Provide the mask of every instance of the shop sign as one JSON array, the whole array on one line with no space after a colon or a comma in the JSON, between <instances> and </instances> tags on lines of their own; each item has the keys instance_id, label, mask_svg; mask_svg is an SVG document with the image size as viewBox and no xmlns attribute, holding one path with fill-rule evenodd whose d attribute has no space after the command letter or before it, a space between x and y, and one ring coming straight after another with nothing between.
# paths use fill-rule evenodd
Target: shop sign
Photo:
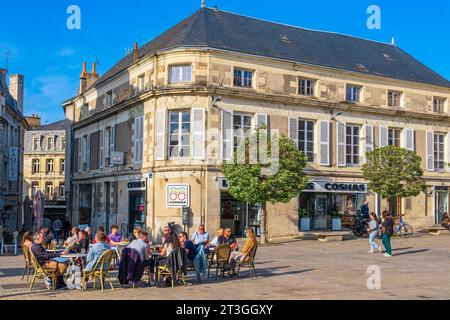
<instances>
[{"instance_id":1,"label":"shop sign","mask_svg":"<svg viewBox=\"0 0 450 320\"><path fill-rule=\"evenodd\" d=\"M124 163L124 152L120 152L115 151L111 152L111 163L114 165L123 165Z\"/></svg>"},{"instance_id":2,"label":"shop sign","mask_svg":"<svg viewBox=\"0 0 450 320\"><path fill-rule=\"evenodd\" d=\"M190 207L190 186L187 184L168 184L166 192L166 202L167 208L177 208Z\"/></svg>"},{"instance_id":3,"label":"shop sign","mask_svg":"<svg viewBox=\"0 0 450 320\"><path fill-rule=\"evenodd\" d=\"M435 186L434 189L436 191L441 191L448 192L449 188L448 186Z\"/></svg>"},{"instance_id":4,"label":"shop sign","mask_svg":"<svg viewBox=\"0 0 450 320\"><path fill-rule=\"evenodd\" d=\"M306 185L304 192L332 193L359 193L363 194L367 193L368 189L367 184L359 183L332 182L326 181L311 181Z\"/></svg>"},{"instance_id":5,"label":"shop sign","mask_svg":"<svg viewBox=\"0 0 450 320\"><path fill-rule=\"evenodd\" d=\"M145 190L146 188L146 184L145 180L141 180L143 181L132 181L128 182L128 189L131 190Z\"/></svg>"}]
</instances>

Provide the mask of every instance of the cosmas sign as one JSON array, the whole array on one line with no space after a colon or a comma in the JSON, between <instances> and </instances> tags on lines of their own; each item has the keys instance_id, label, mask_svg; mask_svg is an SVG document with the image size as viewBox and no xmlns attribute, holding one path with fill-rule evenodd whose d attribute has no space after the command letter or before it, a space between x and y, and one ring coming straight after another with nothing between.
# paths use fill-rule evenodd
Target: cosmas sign
<instances>
[{"instance_id":1,"label":"cosmas sign","mask_svg":"<svg viewBox=\"0 0 450 320\"><path fill-rule=\"evenodd\" d=\"M168 208L175 208L190 207L190 186L187 184L168 184L166 194L166 203Z\"/></svg>"}]
</instances>

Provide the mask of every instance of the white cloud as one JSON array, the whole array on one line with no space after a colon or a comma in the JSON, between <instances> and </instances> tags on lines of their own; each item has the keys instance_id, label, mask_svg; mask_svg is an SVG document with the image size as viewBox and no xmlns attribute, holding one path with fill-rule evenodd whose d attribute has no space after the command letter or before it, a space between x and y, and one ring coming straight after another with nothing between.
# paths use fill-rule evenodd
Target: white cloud
<instances>
[{"instance_id":1,"label":"white cloud","mask_svg":"<svg viewBox=\"0 0 450 320\"><path fill-rule=\"evenodd\" d=\"M68 47L64 47L62 48L56 52L54 53L58 56L65 57L72 56L75 52L76 51L72 48Z\"/></svg>"}]
</instances>

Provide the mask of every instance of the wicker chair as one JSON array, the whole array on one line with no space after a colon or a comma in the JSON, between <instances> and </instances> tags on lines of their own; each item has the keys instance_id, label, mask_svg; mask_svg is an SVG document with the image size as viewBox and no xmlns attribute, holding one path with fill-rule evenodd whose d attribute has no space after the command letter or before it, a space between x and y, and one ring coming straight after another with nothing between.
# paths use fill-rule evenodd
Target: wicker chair
<instances>
[{"instance_id":1,"label":"wicker chair","mask_svg":"<svg viewBox=\"0 0 450 320\"><path fill-rule=\"evenodd\" d=\"M23 246L22 249L24 257L25 266L24 271L22 276L22 280L23 280L26 273L27 277L26 281L28 281L31 270L33 270L34 269L33 264L31 259L31 255L30 250L27 246Z\"/></svg>"},{"instance_id":2,"label":"wicker chair","mask_svg":"<svg viewBox=\"0 0 450 320\"><path fill-rule=\"evenodd\" d=\"M116 254L112 249L108 249L98 259L92 271L84 271L82 279L82 290L85 290L87 281L92 277L93 279L93 290L96 286L96 278L99 278L102 292L104 291L104 282L107 277L110 284L111 290L115 290L114 289L110 276L109 278L109 270L111 263L113 259Z\"/></svg>"},{"instance_id":3,"label":"wicker chair","mask_svg":"<svg viewBox=\"0 0 450 320\"><path fill-rule=\"evenodd\" d=\"M50 278L52 282L52 290L55 290L57 278L56 273L57 275L57 270L50 269L46 269L42 267L41 266L35 257L31 250L29 252L34 271L33 277L29 288L29 291L31 291L35 283L36 279L43 279L46 277Z\"/></svg>"},{"instance_id":4,"label":"wicker chair","mask_svg":"<svg viewBox=\"0 0 450 320\"><path fill-rule=\"evenodd\" d=\"M254 266L254 262L258 246L256 244L249 253L241 259L242 260L237 261L237 277L239 277L240 269L242 267L246 267L250 269L250 272L251 278L252 280L254 275L256 279L257 277L256 270Z\"/></svg>"},{"instance_id":5,"label":"wicker chair","mask_svg":"<svg viewBox=\"0 0 450 320\"><path fill-rule=\"evenodd\" d=\"M226 244L222 244L218 246L217 246L214 251L210 256L210 260L208 264L208 278L210 278L210 273L211 267L215 267L216 271L215 276L216 281L220 270L222 276L224 275L225 271L227 271L229 276L230 276L230 266L229 262L231 253L232 250L230 246Z\"/></svg>"},{"instance_id":6,"label":"wicker chair","mask_svg":"<svg viewBox=\"0 0 450 320\"><path fill-rule=\"evenodd\" d=\"M161 277L164 276L172 276L171 267L169 264L170 259L168 258L165 265L157 267L157 281L159 285L162 285L161 281ZM184 268L180 268L175 271L176 277L175 279L171 278L171 287L173 288L175 284L175 283L180 284L186 285L186 281L185 276L183 269ZM180 248L177 248L171 252L172 260L174 260L176 256L180 253Z\"/></svg>"}]
</instances>

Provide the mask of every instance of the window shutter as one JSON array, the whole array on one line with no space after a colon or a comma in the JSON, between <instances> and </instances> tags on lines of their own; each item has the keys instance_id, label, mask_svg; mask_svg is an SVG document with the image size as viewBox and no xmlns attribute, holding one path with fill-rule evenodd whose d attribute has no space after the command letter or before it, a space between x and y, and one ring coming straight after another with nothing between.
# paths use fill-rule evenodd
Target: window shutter
<instances>
[{"instance_id":1,"label":"window shutter","mask_svg":"<svg viewBox=\"0 0 450 320\"><path fill-rule=\"evenodd\" d=\"M104 132L105 134L104 130L100 130L100 154L99 165L100 169L103 169L104 167Z\"/></svg>"},{"instance_id":2,"label":"window shutter","mask_svg":"<svg viewBox=\"0 0 450 320\"><path fill-rule=\"evenodd\" d=\"M142 140L143 132L143 116L141 116L135 118L135 122L134 127L135 131L134 134L134 159L135 163L139 163L142 162L143 158L143 138Z\"/></svg>"},{"instance_id":3,"label":"window shutter","mask_svg":"<svg viewBox=\"0 0 450 320\"><path fill-rule=\"evenodd\" d=\"M345 167L346 165L346 125L345 123L337 122L337 165L340 167Z\"/></svg>"},{"instance_id":4,"label":"window shutter","mask_svg":"<svg viewBox=\"0 0 450 320\"><path fill-rule=\"evenodd\" d=\"M192 111L192 117L193 127L192 131L193 137L192 141L193 145L193 159L204 160L205 156L205 109L201 109L193 108Z\"/></svg>"},{"instance_id":5,"label":"window shutter","mask_svg":"<svg viewBox=\"0 0 450 320\"><path fill-rule=\"evenodd\" d=\"M139 140L140 152L140 156L139 158L142 163L144 156L143 157L144 142L144 116L141 116L140 119L140 123Z\"/></svg>"},{"instance_id":6,"label":"window shutter","mask_svg":"<svg viewBox=\"0 0 450 320\"><path fill-rule=\"evenodd\" d=\"M427 131L426 144L427 160L427 171L434 171L434 132L432 131Z\"/></svg>"},{"instance_id":7,"label":"window shutter","mask_svg":"<svg viewBox=\"0 0 450 320\"><path fill-rule=\"evenodd\" d=\"M388 127L386 127L380 126L380 148L382 148L388 146Z\"/></svg>"},{"instance_id":8,"label":"window shutter","mask_svg":"<svg viewBox=\"0 0 450 320\"><path fill-rule=\"evenodd\" d=\"M231 160L233 151L233 111L229 110L222 110L222 160Z\"/></svg>"},{"instance_id":9,"label":"window shutter","mask_svg":"<svg viewBox=\"0 0 450 320\"><path fill-rule=\"evenodd\" d=\"M415 150L414 132L414 129L406 129L405 132L405 148L409 150L414 152Z\"/></svg>"},{"instance_id":10,"label":"window shutter","mask_svg":"<svg viewBox=\"0 0 450 320\"><path fill-rule=\"evenodd\" d=\"M91 134L87 134L86 152L86 170L89 171L90 171L90 166L91 158L90 160L91 154L91 149L90 151L91 143Z\"/></svg>"},{"instance_id":11,"label":"window shutter","mask_svg":"<svg viewBox=\"0 0 450 320\"><path fill-rule=\"evenodd\" d=\"M267 129L269 128L268 117L268 115L266 114L256 114L256 128L259 128L264 125Z\"/></svg>"},{"instance_id":12,"label":"window shutter","mask_svg":"<svg viewBox=\"0 0 450 320\"><path fill-rule=\"evenodd\" d=\"M166 110L158 110L156 116L156 160L165 160L165 137L166 115Z\"/></svg>"},{"instance_id":13,"label":"window shutter","mask_svg":"<svg viewBox=\"0 0 450 320\"><path fill-rule=\"evenodd\" d=\"M365 153L372 152L374 149L374 127L370 125L366 125L365 128Z\"/></svg>"},{"instance_id":14,"label":"window shutter","mask_svg":"<svg viewBox=\"0 0 450 320\"><path fill-rule=\"evenodd\" d=\"M298 118L291 118L290 116L289 120L288 131L289 138L290 137L294 143L296 148L298 148Z\"/></svg>"},{"instance_id":15,"label":"window shutter","mask_svg":"<svg viewBox=\"0 0 450 320\"><path fill-rule=\"evenodd\" d=\"M330 164L330 123L327 121L320 121L320 150L319 161L320 165L325 166L329 166Z\"/></svg>"}]
</instances>

